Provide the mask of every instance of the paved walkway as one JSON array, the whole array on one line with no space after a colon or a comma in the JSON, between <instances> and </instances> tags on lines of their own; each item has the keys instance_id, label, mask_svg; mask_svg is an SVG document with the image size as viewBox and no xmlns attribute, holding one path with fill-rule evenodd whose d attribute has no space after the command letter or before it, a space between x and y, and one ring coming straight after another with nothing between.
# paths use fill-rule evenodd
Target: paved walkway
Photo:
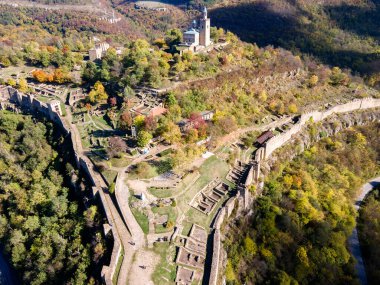
<instances>
[{"instance_id":1,"label":"paved walkway","mask_svg":"<svg viewBox=\"0 0 380 285\"><path fill-rule=\"evenodd\" d=\"M367 279L364 262L362 256L358 234L356 226L349 239L349 245L351 253L355 257L356 261L355 270L356 268L361 285L368 285ZM367 183L362 186L360 194L355 202L355 210L359 210L360 207L367 194L372 191L375 186L380 185L380 176L371 180Z\"/></svg>"},{"instance_id":2,"label":"paved walkway","mask_svg":"<svg viewBox=\"0 0 380 285\"><path fill-rule=\"evenodd\" d=\"M125 182L126 178L125 171L121 171L118 175L115 186L115 193L117 201L125 221L135 243L135 248L139 248L145 245L145 239L144 234L141 228L137 222L129 206L129 201L130 193L128 188Z\"/></svg>"}]
</instances>

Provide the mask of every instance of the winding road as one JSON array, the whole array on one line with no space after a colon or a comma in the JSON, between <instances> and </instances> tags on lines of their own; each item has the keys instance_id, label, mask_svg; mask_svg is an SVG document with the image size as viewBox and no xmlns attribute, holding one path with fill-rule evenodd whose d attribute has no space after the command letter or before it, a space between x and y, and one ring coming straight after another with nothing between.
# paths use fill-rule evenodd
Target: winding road
<instances>
[{"instance_id":1,"label":"winding road","mask_svg":"<svg viewBox=\"0 0 380 285\"><path fill-rule=\"evenodd\" d=\"M355 227L349 239L349 243L350 251L357 261L355 266L361 285L367 285L368 283L364 264L358 236L357 227ZM376 186L380 185L380 176L373 179L368 182L362 186L360 194L357 198L355 202L355 209L358 211L363 201L370 191L371 192Z\"/></svg>"}]
</instances>

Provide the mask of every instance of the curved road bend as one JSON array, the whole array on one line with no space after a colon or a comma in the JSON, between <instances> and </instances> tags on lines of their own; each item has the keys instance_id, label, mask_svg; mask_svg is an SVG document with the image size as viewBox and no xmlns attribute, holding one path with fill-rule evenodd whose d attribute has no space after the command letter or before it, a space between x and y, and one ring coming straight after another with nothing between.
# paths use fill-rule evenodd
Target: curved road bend
<instances>
[{"instance_id":1,"label":"curved road bend","mask_svg":"<svg viewBox=\"0 0 380 285\"><path fill-rule=\"evenodd\" d=\"M355 257L356 261L355 269L356 269L361 285L367 285L368 283L364 264L358 236L357 227L355 227L349 239L349 245L351 253ZM375 186L380 185L380 176L373 179L368 182L362 186L360 194L357 198L355 202L355 210L359 210L360 207L367 194L372 191Z\"/></svg>"}]
</instances>

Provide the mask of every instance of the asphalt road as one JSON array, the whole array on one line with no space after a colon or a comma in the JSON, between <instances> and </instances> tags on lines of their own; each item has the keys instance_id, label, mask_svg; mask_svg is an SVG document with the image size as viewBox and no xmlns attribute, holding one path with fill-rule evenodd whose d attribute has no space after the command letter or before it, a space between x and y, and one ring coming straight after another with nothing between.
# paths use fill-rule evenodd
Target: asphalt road
<instances>
[{"instance_id":1,"label":"asphalt road","mask_svg":"<svg viewBox=\"0 0 380 285\"><path fill-rule=\"evenodd\" d=\"M14 285L16 284L12 273L10 268L7 262L4 257L0 251L0 285Z\"/></svg>"},{"instance_id":2,"label":"asphalt road","mask_svg":"<svg viewBox=\"0 0 380 285\"><path fill-rule=\"evenodd\" d=\"M364 264L357 231L356 226L349 239L350 251L357 261L355 266L361 285L367 285L368 283ZM360 194L355 202L355 208L357 211L360 207L364 199L370 191L372 191L375 186L380 185L380 176L371 180L362 186Z\"/></svg>"}]
</instances>

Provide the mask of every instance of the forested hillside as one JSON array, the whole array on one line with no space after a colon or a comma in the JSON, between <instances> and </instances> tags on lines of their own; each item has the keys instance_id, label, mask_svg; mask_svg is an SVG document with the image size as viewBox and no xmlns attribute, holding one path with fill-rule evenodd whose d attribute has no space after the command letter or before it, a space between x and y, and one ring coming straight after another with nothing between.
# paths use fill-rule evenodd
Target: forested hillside
<instances>
[{"instance_id":1,"label":"forested hillside","mask_svg":"<svg viewBox=\"0 0 380 285\"><path fill-rule=\"evenodd\" d=\"M83 237L86 224L94 223L96 215L96 208L91 208L86 213L86 220L76 202L68 201L69 190L63 186L63 177L58 169L62 168L60 157L48 142L47 138L54 140L53 129L35 121L29 116L23 116L0 111L0 234L1 244L5 246L5 251L10 257L11 264L16 268L22 279L22 284L88 284L88 280L97 272L87 272L92 261L96 263L104 252L100 239L92 241L94 248L85 242ZM96 233L92 232L87 238Z\"/></svg>"},{"instance_id":2,"label":"forested hillside","mask_svg":"<svg viewBox=\"0 0 380 285\"><path fill-rule=\"evenodd\" d=\"M355 225L355 212L353 206L354 197L365 180L375 175L379 170L378 164L380 149L378 139L380 132L380 124L373 124L366 127L350 129L330 138L324 138L290 163L279 162L278 172L273 172L266 178L263 196L259 198L253 207L253 217L239 220L228 233L225 243L228 256L226 272L227 284L288 284L357 284L352 258L347 248L347 239Z\"/></svg>"},{"instance_id":3,"label":"forested hillside","mask_svg":"<svg viewBox=\"0 0 380 285\"><path fill-rule=\"evenodd\" d=\"M326 1L297 0L293 1L281 0L251 0L247 1L230 1L217 4L210 12L213 25L220 26L237 34L243 40L257 43L261 46L270 45L280 46L298 53L314 56L323 62L338 66L351 68L364 74L371 74L380 72L379 42L380 36L380 2L368 0L354 1L350 0Z\"/></svg>"}]
</instances>

